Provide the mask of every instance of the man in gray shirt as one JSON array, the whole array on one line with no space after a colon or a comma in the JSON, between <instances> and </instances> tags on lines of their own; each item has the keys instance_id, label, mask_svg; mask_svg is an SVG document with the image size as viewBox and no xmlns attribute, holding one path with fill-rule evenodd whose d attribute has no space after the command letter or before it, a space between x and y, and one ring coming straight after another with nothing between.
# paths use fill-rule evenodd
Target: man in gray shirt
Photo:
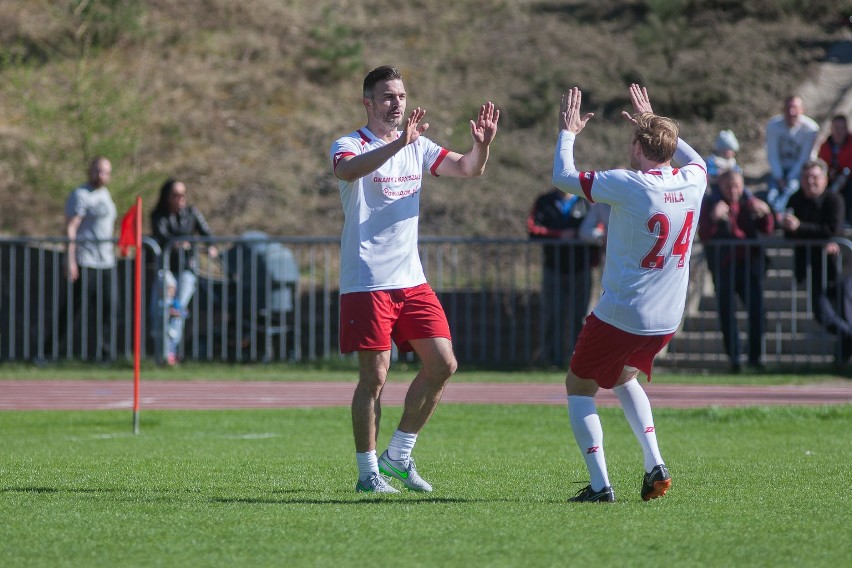
<instances>
[{"instance_id":1,"label":"man in gray shirt","mask_svg":"<svg viewBox=\"0 0 852 568\"><path fill-rule=\"evenodd\" d=\"M815 145L820 126L812 119L804 114L804 105L801 95L791 95L785 99L783 113L775 116L767 123L765 136L767 156L770 168L767 201L776 213L784 213L787 201L799 188L799 180L803 164L810 159L815 150Z\"/></svg>"},{"instance_id":2,"label":"man in gray shirt","mask_svg":"<svg viewBox=\"0 0 852 568\"><path fill-rule=\"evenodd\" d=\"M66 227L65 231L68 242L66 261L66 275L74 290L74 311L79 314L83 324L80 334L83 357L100 361L113 360L115 351L114 324L116 319L118 299L113 234L116 215L116 208L107 186L111 178L112 166L107 158L97 157L91 161L88 174L88 182L76 188L67 199L65 206ZM94 353L88 353L88 347L93 338L96 346ZM59 322L60 326L66 325L67 311Z\"/></svg>"}]
</instances>

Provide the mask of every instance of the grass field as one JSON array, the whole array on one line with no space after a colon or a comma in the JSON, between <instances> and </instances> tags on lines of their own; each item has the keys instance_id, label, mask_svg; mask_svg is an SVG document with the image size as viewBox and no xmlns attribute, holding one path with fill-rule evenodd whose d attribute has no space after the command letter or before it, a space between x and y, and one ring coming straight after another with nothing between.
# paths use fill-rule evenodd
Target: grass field
<instances>
[{"instance_id":1,"label":"grass field","mask_svg":"<svg viewBox=\"0 0 852 568\"><path fill-rule=\"evenodd\" d=\"M127 412L0 412L0 562L4 566L354 566L373 564L417 566L661 566L843 566L852 555L849 538L852 447L852 407L756 407L744 409L657 410L660 445L674 476L674 486L665 498L644 504L638 496L642 455L619 410L601 409L610 473L618 500L615 504L568 504L565 500L586 483L587 474L571 437L565 408L546 406L483 406L442 404L415 449L420 471L437 488L433 494L364 498L353 493L356 474L348 409L233 411L148 411L141 435L129 435ZM381 446L385 444L401 409L385 408Z\"/></svg>"}]
</instances>

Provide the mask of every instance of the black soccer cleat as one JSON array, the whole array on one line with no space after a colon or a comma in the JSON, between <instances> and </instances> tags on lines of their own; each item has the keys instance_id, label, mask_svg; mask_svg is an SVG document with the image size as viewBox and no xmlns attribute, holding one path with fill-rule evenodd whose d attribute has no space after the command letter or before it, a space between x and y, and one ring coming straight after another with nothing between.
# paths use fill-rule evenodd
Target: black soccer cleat
<instances>
[{"instance_id":1,"label":"black soccer cleat","mask_svg":"<svg viewBox=\"0 0 852 568\"><path fill-rule=\"evenodd\" d=\"M646 501L660 497L666 494L672 483L670 474L667 468L663 463L654 467L650 473L645 473L641 493L642 499Z\"/></svg>"},{"instance_id":2,"label":"black soccer cleat","mask_svg":"<svg viewBox=\"0 0 852 568\"><path fill-rule=\"evenodd\" d=\"M574 497L568 499L569 502L615 502L615 497L614 492L611 486L607 486L600 490L593 490L590 484L584 488L578 491Z\"/></svg>"}]
</instances>

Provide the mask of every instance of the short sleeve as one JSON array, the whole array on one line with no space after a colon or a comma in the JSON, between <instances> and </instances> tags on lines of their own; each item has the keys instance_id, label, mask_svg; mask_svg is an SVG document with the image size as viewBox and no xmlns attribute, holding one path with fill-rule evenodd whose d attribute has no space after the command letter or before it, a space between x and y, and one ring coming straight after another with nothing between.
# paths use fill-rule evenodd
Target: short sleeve
<instances>
[{"instance_id":1,"label":"short sleeve","mask_svg":"<svg viewBox=\"0 0 852 568\"><path fill-rule=\"evenodd\" d=\"M602 170L604 171L585 172L581 172L580 179L583 190L590 202L598 202L612 205L621 201L628 197L629 193L620 188L630 185L632 172L628 170Z\"/></svg>"},{"instance_id":2,"label":"short sleeve","mask_svg":"<svg viewBox=\"0 0 852 568\"><path fill-rule=\"evenodd\" d=\"M330 152L330 158L332 163L333 171L336 170L336 167L340 160L346 157L359 155L361 152L361 143L353 137L349 136L345 136L337 140L332 144Z\"/></svg>"},{"instance_id":3,"label":"short sleeve","mask_svg":"<svg viewBox=\"0 0 852 568\"><path fill-rule=\"evenodd\" d=\"M424 170L428 170L432 175L436 175L436 170L448 153L448 150L438 145L429 139L421 136L417 141L423 153L423 166Z\"/></svg>"},{"instance_id":4,"label":"short sleeve","mask_svg":"<svg viewBox=\"0 0 852 568\"><path fill-rule=\"evenodd\" d=\"M84 198L84 192L79 189L75 189L68 198L65 205L65 214L67 218L80 217L85 217L87 210L86 201Z\"/></svg>"}]
</instances>

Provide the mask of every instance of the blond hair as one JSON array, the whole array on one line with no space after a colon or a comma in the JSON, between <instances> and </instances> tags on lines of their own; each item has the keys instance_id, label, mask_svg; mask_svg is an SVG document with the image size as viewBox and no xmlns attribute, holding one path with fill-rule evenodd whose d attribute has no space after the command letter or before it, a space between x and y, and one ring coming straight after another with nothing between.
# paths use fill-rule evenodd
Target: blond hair
<instances>
[{"instance_id":1,"label":"blond hair","mask_svg":"<svg viewBox=\"0 0 852 568\"><path fill-rule=\"evenodd\" d=\"M679 130L677 123L672 119L654 114L650 112L644 112L632 116L636 122L632 140L639 142L642 153L647 159L657 163L664 163L670 161L674 155L677 145Z\"/></svg>"}]
</instances>

